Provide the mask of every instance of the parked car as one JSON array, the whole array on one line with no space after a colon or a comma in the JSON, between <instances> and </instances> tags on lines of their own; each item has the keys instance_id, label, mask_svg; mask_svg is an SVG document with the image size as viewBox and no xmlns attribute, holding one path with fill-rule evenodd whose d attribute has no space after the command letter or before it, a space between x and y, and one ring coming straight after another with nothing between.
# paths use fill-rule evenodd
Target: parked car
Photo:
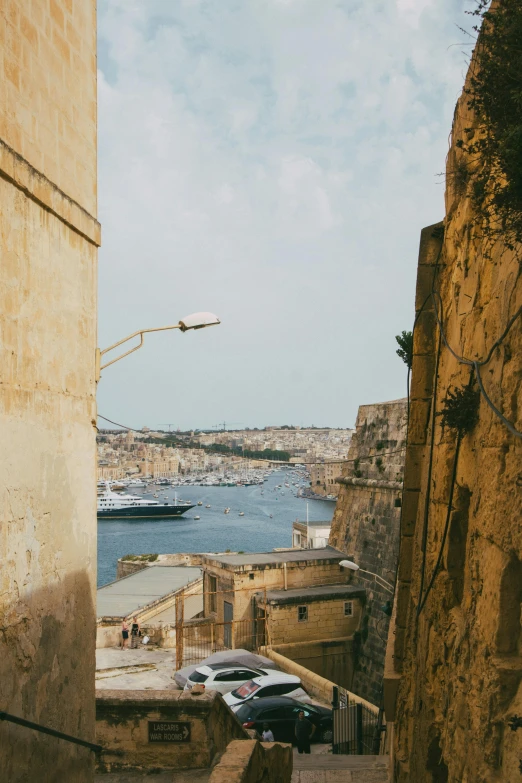
<instances>
[{"instance_id":1,"label":"parked car","mask_svg":"<svg viewBox=\"0 0 522 783\"><path fill-rule=\"evenodd\" d=\"M213 663L202 666L198 666L189 676L184 687L184 691L190 691L195 684L203 684L207 690L215 690L223 694L227 694L231 691L235 690L246 682L250 681L254 678L258 678L267 674L269 670L255 669L231 663Z\"/></svg>"},{"instance_id":2,"label":"parked car","mask_svg":"<svg viewBox=\"0 0 522 783\"><path fill-rule=\"evenodd\" d=\"M224 698L226 703L236 712L240 705L249 700L268 697L288 695L294 698L299 699L303 697L307 698L307 693L303 688L299 677L280 672L271 672L271 673L255 677L244 683L237 688L226 694Z\"/></svg>"},{"instance_id":3,"label":"parked car","mask_svg":"<svg viewBox=\"0 0 522 783\"><path fill-rule=\"evenodd\" d=\"M307 719L317 727L312 741L327 743L332 741L333 736L332 711L328 708L313 704L304 704L291 697L275 697L250 700L240 705L236 712L237 717L245 728L253 729L262 734L264 722L268 724L274 735L276 741L295 743L295 724L299 712L303 710Z\"/></svg>"},{"instance_id":4,"label":"parked car","mask_svg":"<svg viewBox=\"0 0 522 783\"><path fill-rule=\"evenodd\" d=\"M258 654L255 654L244 649L236 649L234 650L226 650L214 653L201 661L197 664L187 666L175 672L172 676L180 688L184 689L188 678L196 669L202 666L217 663L224 663L241 668L268 671L277 670L277 666L269 659Z\"/></svg>"}]
</instances>

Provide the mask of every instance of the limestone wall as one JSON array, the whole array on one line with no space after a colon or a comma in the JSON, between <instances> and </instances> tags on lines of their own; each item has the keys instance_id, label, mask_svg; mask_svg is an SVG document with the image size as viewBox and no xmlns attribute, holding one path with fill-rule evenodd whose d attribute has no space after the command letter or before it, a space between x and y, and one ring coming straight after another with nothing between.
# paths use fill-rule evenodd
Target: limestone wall
<instances>
[{"instance_id":1,"label":"limestone wall","mask_svg":"<svg viewBox=\"0 0 522 783\"><path fill-rule=\"evenodd\" d=\"M248 736L236 717L224 702L220 694L209 691L198 696L180 691L125 691L108 690L96 692L96 741L105 748L98 762L98 769L103 772L123 770L146 770L193 769L209 767L218 754L223 753L229 742L235 739L247 740ZM182 722L189 725L188 742L149 742L149 722Z\"/></svg>"},{"instance_id":2,"label":"limestone wall","mask_svg":"<svg viewBox=\"0 0 522 783\"><path fill-rule=\"evenodd\" d=\"M307 602L304 596L301 604L287 605L282 606L274 605L269 606L268 615L268 636L273 645L298 642L304 639L308 641L340 637L350 637L359 627L362 609L362 605L360 599L350 599L346 597L336 601L331 600ZM306 605L308 610L308 617L306 621L300 621L298 615L298 606ZM345 617L344 607L347 602L351 603L353 614Z\"/></svg>"},{"instance_id":3,"label":"limestone wall","mask_svg":"<svg viewBox=\"0 0 522 783\"><path fill-rule=\"evenodd\" d=\"M339 497L333 518L329 545L353 554L353 560L362 568L377 574L394 584L399 550L399 534L407 413L407 401L403 399L389 402L360 406L356 424L356 430L351 442L348 459L357 461L347 463L344 467L340 485ZM349 686L356 693L375 704L380 704L389 619L381 608L392 597L390 591L381 588L376 581L366 575L347 572L347 578L368 588L367 599L359 630L355 635L353 647L354 662L353 679Z\"/></svg>"},{"instance_id":4,"label":"limestone wall","mask_svg":"<svg viewBox=\"0 0 522 783\"><path fill-rule=\"evenodd\" d=\"M94 736L94 673L96 533L95 486L95 380L97 253L101 233L96 218L96 60L94 0L77 3L66 0L37 3L26 0L6 0L0 6L0 443L0 704L4 710L90 741ZM16 783L32 779L88 781L93 773L91 752L6 722L0 722L0 779Z\"/></svg>"},{"instance_id":5,"label":"limestone wall","mask_svg":"<svg viewBox=\"0 0 522 783\"><path fill-rule=\"evenodd\" d=\"M292 776L293 758L291 745L282 743L263 743L253 740L242 741L236 740L230 743L220 761L213 770L209 779L209 783L259 783L263 781L274 783L290 783Z\"/></svg>"},{"instance_id":6,"label":"limestone wall","mask_svg":"<svg viewBox=\"0 0 522 783\"><path fill-rule=\"evenodd\" d=\"M417 279L416 309L419 317L414 343L411 420L406 463L399 581L394 632L389 642L395 670L389 679L400 678L395 721L394 778L396 782L441 780L450 783L478 781L515 781L520 779L519 763L522 756L522 732L509 729L508 719L522 712L522 638L521 634L522 564L522 441L511 434L481 398L478 424L462 439L451 511L447 514L456 436L430 414L440 411L448 389L468 384L471 370L452 356L443 341L439 347L433 302L428 299L432 286L441 294L446 339L458 354L481 360L504 331L509 319L522 304L522 281L518 256L500 244L489 250L472 222L475 214L470 199L474 171L458 179L453 174L470 166L455 142L475 133L465 94L457 104L448 159L445 221L422 231ZM498 409L522 431L522 323L520 318L482 371L484 386ZM433 576L440 552L443 559L423 608L419 607ZM430 472L430 445L433 441L433 458Z\"/></svg>"}]
</instances>

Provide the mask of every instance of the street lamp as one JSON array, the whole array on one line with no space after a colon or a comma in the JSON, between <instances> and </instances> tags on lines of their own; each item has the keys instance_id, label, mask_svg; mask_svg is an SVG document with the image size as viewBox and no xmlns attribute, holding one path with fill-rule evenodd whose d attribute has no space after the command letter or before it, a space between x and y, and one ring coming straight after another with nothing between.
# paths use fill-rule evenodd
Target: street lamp
<instances>
[{"instance_id":1,"label":"street lamp","mask_svg":"<svg viewBox=\"0 0 522 783\"><path fill-rule=\"evenodd\" d=\"M200 329L215 325L219 325L220 321L214 314L207 312L198 312L190 315L180 320L178 324L162 327L138 330L125 338L102 350L96 348L96 381L100 380L100 374L102 370L142 347L145 333L177 329L183 332L190 330ZM128 341L140 335L140 343L111 361L101 364L104 355Z\"/></svg>"},{"instance_id":2,"label":"street lamp","mask_svg":"<svg viewBox=\"0 0 522 783\"><path fill-rule=\"evenodd\" d=\"M338 564L342 567L354 571L360 571L364 573L368 574L372 576L376 579L379 586L393 594L395 590L394 586L388 582L379 575L361 568L360 566L353 562L348 560L343 560Z\"/></svg>"}]
</instances>

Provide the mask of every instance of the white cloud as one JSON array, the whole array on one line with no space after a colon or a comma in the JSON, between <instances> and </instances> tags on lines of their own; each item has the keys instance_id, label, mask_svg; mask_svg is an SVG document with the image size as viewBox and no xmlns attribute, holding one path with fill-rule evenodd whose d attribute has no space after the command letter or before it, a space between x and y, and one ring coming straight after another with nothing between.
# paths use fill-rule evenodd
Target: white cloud
<instances>
[{"instance_id":1,"label":"white cloud","mask_svg":"<svg viewBox=\"0 0 522 783\"><path fill-rule=\"evenodd\" d=\"M105 243L100 254L100 333L103 344L142 324L171 320L193 310L213 309L224 319L221 328L180 339L152 335L145 349L112 370L100 389L100 412L137 424L178 420L181 425L204 426L227 417L258 426L268 421L352 423L358 404L403 394L402 365L395 358L393 336L412 322L418 230L443 215L443 192L434 175L443 168L454 103L462 83L463 59L455 43L465 0L320 0L183 0L99 0L100 215Z\"/></svg>"}]
</instances>

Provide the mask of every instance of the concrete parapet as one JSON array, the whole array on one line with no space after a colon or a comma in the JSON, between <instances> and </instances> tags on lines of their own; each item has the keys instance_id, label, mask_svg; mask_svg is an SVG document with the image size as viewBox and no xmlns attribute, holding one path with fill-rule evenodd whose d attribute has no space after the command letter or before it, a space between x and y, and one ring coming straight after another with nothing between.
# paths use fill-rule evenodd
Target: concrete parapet
<instances>
[{"instance_id":1,"label":"concrete parapet","mask_svg":"<svg viewBox=\"0 0 522 783\"><path fill-rule=\"evenodd\" d=\"M333 688L337 685L284 656L268 647L260 648L260 653L274 661L282 671L299 677L304 687L310 695L324 702L332 704L333 698ZM362 704L375 714L379 713L379 707L352 693L348 692L350 701Z\"/></svg>"},{"instance_id":2,"label":"concrete parapet","mask_svg":"<svg viewBox=\"0 0 522 783\"><path fill-rule=\"evenodd\" d=\"M97 766L101 772L124 770L158 769L163 770L208 768L217 755L224 752L230 740L248 739L248 734L217 692L208 691L197 696L181 691L163 692L120 690L96 691L96 741L104 747ZM150 724L164 724L172 722L182 723L189 733L180 741L151 741L149 737Z\"/></svg>"},{"instance_id":3,"label":"concrete parapet","mask_svg":"<svg viewBox=\"0 0 522 783\"><path fill-rule=\"evenodd\" d=\"M241 741L236 740L229 744L221 760L211 773L208 783L259 783L259 781L270 781L270 783L290 783L292 775L293 762L292 745L280 743L261 743L255 740Z\"/></svg>"}]
</instances>

